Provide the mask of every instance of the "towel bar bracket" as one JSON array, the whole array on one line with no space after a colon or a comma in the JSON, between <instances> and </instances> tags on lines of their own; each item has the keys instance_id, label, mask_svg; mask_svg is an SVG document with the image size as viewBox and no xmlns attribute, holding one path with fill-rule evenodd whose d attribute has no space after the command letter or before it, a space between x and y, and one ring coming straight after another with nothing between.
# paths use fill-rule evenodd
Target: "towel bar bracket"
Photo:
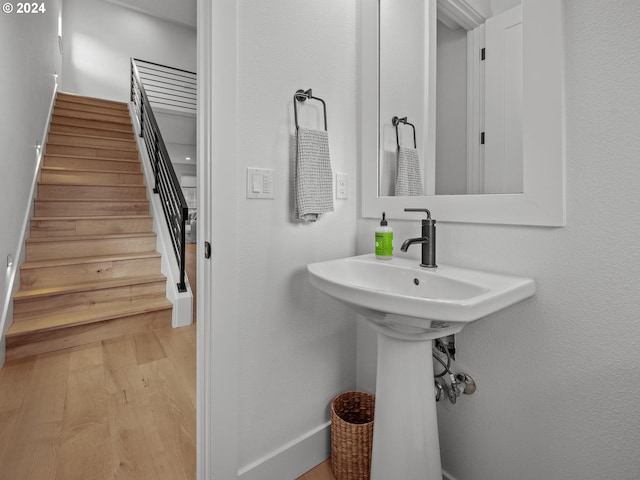
<instances>
[{"instance_id":1,"label":"towel bar bracket","mask_svg":"<svg viewBox=\"0 0 640 480\"><path fill-rule=\"evenodd\" d=\"M318 97L313 96L312 89L304 90L299 88L295 93L293 97L294 103L294 114L296 130L300 129L299 128L297 106L297 101L302 103L309 99L317 100L321 102L323 107L324 123L324 130L327 131L327 118L326 105L324 100Z\"/></svg>"},{"instance_id":2,"label":"towel bar bracket","mask_svg":"<svg viewBox=\"0 0 640 480\"><path fill-rule=\"evenodd\" d=\"M414 148L417 148L416 133L415 127L412 123L408 122L407 117L400 118L395 115L392 119L392 123L396 130L396 137L398 150L400 147L398 125L401 123L405 125L408 125L412 127L413 131Z\"/></svg>"}]
</instances>

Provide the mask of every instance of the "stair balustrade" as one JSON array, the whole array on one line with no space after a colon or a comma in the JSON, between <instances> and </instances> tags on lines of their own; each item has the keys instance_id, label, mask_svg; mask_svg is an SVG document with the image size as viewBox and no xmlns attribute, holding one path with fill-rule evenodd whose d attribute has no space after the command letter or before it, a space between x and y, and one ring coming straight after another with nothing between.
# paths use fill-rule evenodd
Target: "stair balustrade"
<instances>
[{"instance_id":1,"label":"stair balustrade","mask_svg":"<svg viewBox=\"0 0 640 480\"><path fill-rule=\"evenodd\" d=\"M185 110L192 110L195 114L196 100L195 73L131 58L131 101L140 125L139 136L143 138L154 175L154 192L160 196L164 214L171 237L172 244L180 270L178 290L182 292L186 291L185 276L186 259L185 254L186 232L186 221L188 217L188 207L152 109L152 103ZM145 86L149 87L148 93Z\"/></svg>"}]
</instances>

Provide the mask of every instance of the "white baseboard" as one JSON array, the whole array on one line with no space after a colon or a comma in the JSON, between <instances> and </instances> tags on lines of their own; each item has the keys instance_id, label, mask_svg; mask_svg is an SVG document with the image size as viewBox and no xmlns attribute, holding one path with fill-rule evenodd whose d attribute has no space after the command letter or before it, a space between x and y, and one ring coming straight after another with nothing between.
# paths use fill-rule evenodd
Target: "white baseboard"
<instances>
[{"instance_id":1,"label":"white baseboard","mask_svg":"<svg viewBox=\"0 0 640 480\"><path fill-rule=\"evenodd\" d=\"M36 149L36 163L30 191L29 198L24 216L17 250L14 257L13 264L6 274L8 279L6 292L3 292L5 296L4 307L0 313L0 369L4 364L6 347L5 336L6 332L13 322L13 296L18 289L20 277L19 276L20 271L19 266L24 262L25 256L25 242L30 232L30 221L32 216L34 201L36 197L39 173L47 141L48 133L55 104L56 95L58 90L57 78L55 78L48 112L43 132L39 146Z\"/></svg>"},{"instance_id":2,"label":"white baseboard","mask_svg":"<svg viewBox=\"0 0 640 480\"><path fill-rule=\"evenodd\" d=\"M6 340L3 334L0 338L0 367L1 369L3 365L4 366L6 355Z\"/></svg>"},{"instance_id":3,"label":"white baseboard","mask_svg":"<svg viewBox=\"0 0 640 480\"><path fill-rule=\"evenodd\" d=\"M238 480L293 480L330 457L330 422L326 422L252 463L238 470Z\"/></svg>"},{"instance_id":4,"label":"white baseboard","mask_svg":"<svg viewBox=\"0 0 640 480\"><path fill-rule=\"evenodd\" d=\"M443 476L443 480L455 480L457 479L450 474L444 470L442 472Z\"/></svg>"},{"instance_id":5,"label":"white baseboard","mask_svg":"<svg viewBox=\"0 0 640 480\"><path fill-rule=\"evenodd\" d=\"M330 441L330 421L317 427L259 459L238 470L238 480L294 480L317 465L329 458L331 452ZM454 476L442 469L443 480L457 480Z\"/></svg>"}]
</instances>

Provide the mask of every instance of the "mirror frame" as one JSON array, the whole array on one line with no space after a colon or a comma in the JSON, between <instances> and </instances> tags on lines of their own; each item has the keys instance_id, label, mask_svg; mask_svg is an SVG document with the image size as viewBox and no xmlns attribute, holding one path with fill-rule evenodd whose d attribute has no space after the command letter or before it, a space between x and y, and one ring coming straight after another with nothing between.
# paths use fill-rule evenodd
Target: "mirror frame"
<instances>
[{"instance_id":1,"label":"mirror frame","mask_svg":"<svg viewBox=\"0 0 640 480\"><path fill-rule=\"evenodd\" d=\"M524 25L523 29L524 87L523 116L523 193L514 194L437 195L409 197L379 197L378 192L380 142L379 137L379 0L361 0L361 51L362 55L361 88L361 213L364 218L378 218L383 210L391 219L406 219L416 217L404 212L404 208L428 208L438 221L455 222L547 226L566 226L565 82L563 0L522 0ZM427 136L431 138L431 131L435 132L435 109L426 105L428 114ZM428 98L434 98L435 85L427 85ZM425 0L430 2L430 10L435 11L436 0ZM428 68L434 68L435 57L431 56L432 61L427 61ZM435 32L431 32L426 38L435 38ZM432 56L435 47L427 49Z\"/></svg>"}]
</instances>

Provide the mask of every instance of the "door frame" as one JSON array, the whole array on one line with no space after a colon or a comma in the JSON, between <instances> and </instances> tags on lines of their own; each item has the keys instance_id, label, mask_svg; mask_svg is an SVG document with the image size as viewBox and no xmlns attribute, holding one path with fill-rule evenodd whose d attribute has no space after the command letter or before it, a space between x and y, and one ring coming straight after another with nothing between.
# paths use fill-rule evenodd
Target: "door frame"
<instances>
[{"instance_id":1,"label":"door frame","mask_svg":"<svg viewBox=\"0 0 640 480\"><path fill-rule=\"evenodd\" d=\"M239 335L238 323L237 238L237 197L238 183L237 162L236 99L237 95L236 68L237 8L235 0L197 0L197 70L198 74L197 163L198 188L197 275L198 294L197 299L197 480L226 480L237 478L239 459L238 428L238 360L237 356ZM210 259L205 259L205 242L212 246Z\"/></svg>"}]
</instances>

